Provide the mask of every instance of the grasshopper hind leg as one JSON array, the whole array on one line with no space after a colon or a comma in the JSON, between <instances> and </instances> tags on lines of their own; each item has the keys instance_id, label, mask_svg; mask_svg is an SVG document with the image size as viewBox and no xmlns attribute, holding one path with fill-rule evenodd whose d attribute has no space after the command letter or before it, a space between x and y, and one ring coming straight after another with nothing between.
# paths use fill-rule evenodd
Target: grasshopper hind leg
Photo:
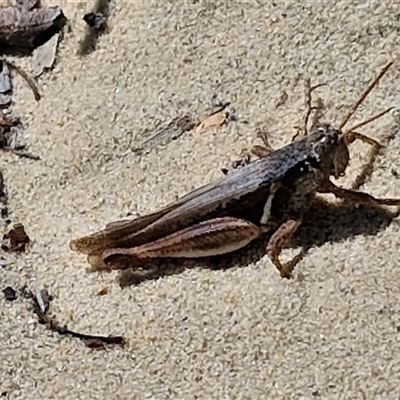
<instances>
[{"instance_id":1,"label":"grasshopper hind leg","mask_svg":"<svg viewBox=\"0 0 400 400\"><path fill-rule=\"evenodd\" d=\"M226 217L222 217L204 221L157 240L138 246L130 248L111 248L103 252L101 256L104 263L109 266L109 269L120 269L120 260L131 259L138 262L141 260L173 258L187 258L191 259L214 256L229 253L240 249L248 244L259 236L262 232L260 228L248 221L236 218Z\"/></svg>"}]
</instances>

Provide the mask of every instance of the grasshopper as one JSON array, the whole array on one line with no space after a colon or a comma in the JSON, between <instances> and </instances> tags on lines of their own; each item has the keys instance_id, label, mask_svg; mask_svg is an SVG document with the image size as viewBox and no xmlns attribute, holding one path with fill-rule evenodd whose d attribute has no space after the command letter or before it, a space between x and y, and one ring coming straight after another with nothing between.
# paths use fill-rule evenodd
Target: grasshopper
<instances>
[{"instance_id":1,"label":"grasshopper","mask_svg":"<svg viewBox=\"0 0 400 400\"><path fill-rule=\"evenodd\" d=\"M349 145L357 139L373 146L380 146L378 142L355 131L392 110L388 109L345 131L343 128L365 98L391 66L392 62L386 66L364 91L352 107L338 128L326 123L318 125L307 133L307 125L311 110L311 91L317 87L308 86L306 102L309 106L304 116L304 133L282 148L275 150L258 147L259 158L215 181L198 188L155 212L132 220L125 220L109 223L102 231L71 241L70 249L88 255L88 261L96 269L124 269L149 259L192 258L211 257L239 250L267 231L272 233L266 246L266 253L283 278L290 278L293 267L281 264L280 253L287 242L301 224L304 214L310 207L312 200L317 193L332 193L338 198L354 202L393 206L400 206L400 199L378 199L366 193L338 187L331 181L331 177L337 178L344 175L349 162Z\"/></svg>"}]
</instances>

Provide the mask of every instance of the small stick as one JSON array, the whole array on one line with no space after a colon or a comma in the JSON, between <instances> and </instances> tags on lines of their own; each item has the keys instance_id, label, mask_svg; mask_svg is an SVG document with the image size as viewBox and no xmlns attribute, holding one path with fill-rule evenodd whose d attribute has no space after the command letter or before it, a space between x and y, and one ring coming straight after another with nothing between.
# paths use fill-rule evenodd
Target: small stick
<instances>
[{"instance_id":1,"label":"small stick","mask_svg":"<svg viewBox=\"0 0 400 400\"><path fill-rule=\"evenodd\" d=\"M4 150L9 151L14 154L20 157L21 157L37 161L41 159L39 155L34 154L23 149L17 149L10 147L4 146L6 147L3 147Z\"/></svg>"},{"instance_id":2,"label":"small stick","mask_svg":"<svg viewBox=\"0 0 400 400\"><path fill-rule=\"evenodd\" d=\"M23 78L29 86L33 92L36 101L40 101L41 97L41 96L37 87L33 79L24 71L19 67L13 64L8 61L6 61L9 67L19 73Z\"/></svg>"},{"instance_id":3,"label":"small stick","mask_svg":"<svg viewBox=\"0 0 400 400\"><path fill-rule=\"evenodd\" d=\"M123 346L126 342L122 336L103 336L87 334L84 334L70 330L66 326L62 326L53 318L47 315L48 306L45 306L40 293L39 299L36 293L35 295L29 291L26 292L26 297L32 299L34 312L37 316L40 323L45 324L48 329L62 335L68 335L74 337L83 341L87 347L94 348L104 347L106 345L118 344Z\"/></svg>"},{"instance_id":4,"label":"small stick","mask_svg":"<svg viewBox=\"0 0 400 400\"><path fill-rule=\"evenodd\" d=\"M378 75L368 86L362 93L358 100L353 104L348 113L344 118L342 122L339 127L339 130L342 130L343 128L347 123L351 117L362 103L373 88L377 85L379 81L384 75L386 73L393 63L393 61L391 61L384 67Z\"/></svg>"}]
</instances>

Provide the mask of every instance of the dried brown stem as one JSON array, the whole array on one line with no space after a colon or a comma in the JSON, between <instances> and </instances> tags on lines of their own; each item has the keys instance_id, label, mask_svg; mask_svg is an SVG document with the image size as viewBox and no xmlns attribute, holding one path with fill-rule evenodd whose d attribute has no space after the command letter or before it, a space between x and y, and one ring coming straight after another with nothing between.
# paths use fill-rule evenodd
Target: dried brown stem
<instances>
[{"instance_id":1,"label":"dried brown stem","mask_svg":"<svg viewBox=\"0 0 400 400\"><path fill-rule=\"evenodd\" d=\"M65 326L61 326L55 319L47 315L47 309L43 310L39 300L35 294L28 292L26 297L31 297L33 302L33 310L37 316L40 323L45 324L48 329L52 331L56 332L61 335L69 335L73 337L77 338L83 341L87 347L94 348L104 347L106 345L115 344L124 345L124 338L121 336L104 336L85 334L80 333L70 330Z\"/></svg>"},{"instance_id":2,"label":"dried brown stem","mask_svg":"<svg viewBox=\"0 0 400 400\"><path fill-rule=\"evenodd\" d=\"M33 92L36 101L40 101L41 97L41 96L35 82L34 82L33 78L29 76L26 72L19 67L7 61L8 66L12 69L14 70L21 75L21 76L26 82Z\"/></svg>"}]
</instances>

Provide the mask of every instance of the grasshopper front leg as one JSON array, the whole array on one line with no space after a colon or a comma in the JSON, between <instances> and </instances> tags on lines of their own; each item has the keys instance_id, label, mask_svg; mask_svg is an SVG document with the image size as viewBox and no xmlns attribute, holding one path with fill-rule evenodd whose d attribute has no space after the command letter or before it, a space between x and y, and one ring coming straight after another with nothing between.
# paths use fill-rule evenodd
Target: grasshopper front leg
<instances>
[{"instance_id":1,"label":"grasshopper front leg","mask_svg":"<svg viewBox=\"0 0 400 400\"><path fill-rule=\"evenodd\" d=\"M160 239L138 246L131 248L112 248L104 251L101 256L104 263L108 265L112 269L118 269L118 258L127 256L132 257L137 260L163 258L194 258L209 257L229 253L240 249L248 244L256 238L261 235L262 231L259 227L248 221L240 219L228 217L218 218L205 221L179 231Z\"/></svg>"},{"instance_id":2,"label":"grasshopper front leg","mask_svg":"<svg viewBox=\"0 0 400 400\"><path fill-rule=\"evenodd\" d=\"M341 188L337 186L331 181L327 181L323 187L318 191L321 193L330 193L334 194L338 198L350 201L354 203L367 204L383 205L394 206L400 206L400 199L386 198L380 199L373 196L367 193L348 189Z\"/></svg>"},{"instance_id":3,"label":"grasshopper front leg","mask_svg":"<svg viewBox=\"0 0 400 400\"><path fill-rule=\"evenodd\" d=\"M280 226L271 237L267 245L266 250L269 257L273 263L279 271L282 278L291 278L291 268L282 265L279 259L279 256L284 246L294 233L301 224L302 220L300 216L298 219L289 220L280 225Z\"/></svg>"}]
</instances>

